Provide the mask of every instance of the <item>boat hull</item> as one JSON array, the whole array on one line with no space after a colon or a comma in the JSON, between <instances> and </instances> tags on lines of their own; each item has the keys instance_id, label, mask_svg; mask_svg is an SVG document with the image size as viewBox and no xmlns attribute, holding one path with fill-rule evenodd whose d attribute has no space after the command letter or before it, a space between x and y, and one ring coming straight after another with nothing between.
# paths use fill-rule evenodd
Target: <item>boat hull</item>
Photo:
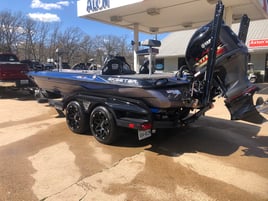
<instances>
[{"instance_id":1,"label":"boat hull","mask_svg":"<svg viewBox=\"0 0 268 201\"><path fill-rule=\"evenodd\" d=\"M29 77L43 90L59 95L65 98L71 96L78 94L85 94L98 97L105 97L130 98L144 101L145 104L151 107L166 108L185 107L190 101L190 86L188 82L176 80L172 74L148 76L149 75L115 76L116 75L111 76L103 75L78 73L50 72L33 72L29 73Z\"/></svg>"}]
</instances>

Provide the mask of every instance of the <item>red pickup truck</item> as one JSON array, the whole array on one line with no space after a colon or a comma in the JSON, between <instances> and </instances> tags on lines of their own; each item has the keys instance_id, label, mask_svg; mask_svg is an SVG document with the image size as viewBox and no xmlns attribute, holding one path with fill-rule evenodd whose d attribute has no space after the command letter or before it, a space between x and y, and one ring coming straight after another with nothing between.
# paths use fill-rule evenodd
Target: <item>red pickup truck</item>
<instances>
[{"instance_id":1,"label":"red pickup truck","mask_svg":"<svg viewBox=\"0 0 268 201\"><path fill-rule=\"evenodd\" d=\"M9 53L0 53L0 82L13 82L15 83L17 87L24 86L29 84L29 80L26 74L29 70L27 64L20 63L18 58L15 54Z\"/></svg>"}]
</instances>

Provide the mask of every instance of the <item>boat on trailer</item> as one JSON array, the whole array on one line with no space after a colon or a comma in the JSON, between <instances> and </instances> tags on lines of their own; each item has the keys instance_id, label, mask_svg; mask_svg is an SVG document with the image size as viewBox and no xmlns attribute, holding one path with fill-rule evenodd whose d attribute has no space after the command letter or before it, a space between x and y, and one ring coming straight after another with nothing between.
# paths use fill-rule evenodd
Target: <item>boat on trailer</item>
<instances>
[{"instance_id":1,"label":"boat on trailer","mask_svg":"<svg viewBox=\"0 0 268 201\"><path fill-rule=\"evenodd\" d=\"M225 103L231 114L231 120L243 119L253 121L262 120L253 103L253 96L257 88L249 82L246 72L248 51L243 39L236 35L222 20L224 6L220 0L215 9L214 20L197 30L190 40L186 53L186 59L187 65L180 67L177 73L154 73L150 55L148 74L136 73L132 71L122 57L115 57L108 59L102 70L83 72L62 72L51 71L29 72L29 76L37 85L40 91L44 91L55 97L61 97L60 101L52 101L53 105L60 111L65 111L66 121L70 129L76 133L85 133L90 131L99 142L107 144L113 143L118 137L118 127L124 127L137 130L139 140L150 137L158 128L177 128L192 123L212 107L216 97L221 96L225 98ZM240 35L245 37L248 26L248 17L241 21ZM161 43L155 40L148 40L143 44L149 47L151 53L153 47L158 47Z\"/></svg>"}]
</instances>

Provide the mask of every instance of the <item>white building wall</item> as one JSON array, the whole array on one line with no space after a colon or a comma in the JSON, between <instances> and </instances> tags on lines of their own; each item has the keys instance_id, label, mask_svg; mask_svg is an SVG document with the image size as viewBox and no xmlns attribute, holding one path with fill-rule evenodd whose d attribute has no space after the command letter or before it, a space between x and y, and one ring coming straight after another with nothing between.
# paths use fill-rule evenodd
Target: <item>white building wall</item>
<instances>
[{"instance_id":1,"label":"white building wall","mask_svg":"<svg viewBox=\"0 0 268 201\"><path fill-rule=\"evenodd\" d=\"M164 60L164 71L167 72L174 71L178 70L178 57L165 57Z\"/></svg>"}]
</instances>

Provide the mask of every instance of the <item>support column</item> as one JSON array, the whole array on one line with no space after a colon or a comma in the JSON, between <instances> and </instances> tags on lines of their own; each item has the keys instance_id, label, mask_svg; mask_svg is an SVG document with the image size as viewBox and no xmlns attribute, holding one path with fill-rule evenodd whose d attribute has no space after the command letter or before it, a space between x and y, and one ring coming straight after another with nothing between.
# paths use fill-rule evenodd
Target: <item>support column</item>
<instances>
[{"instance_id":1,"label":"support column","mask_svg":"<svg viewBox=\"0 0 268 201\"><path fill-rule=\"evenodd\" d=\"M139 26L136 22L136 24L134 24L134 53L133 51L134 57L134 70L135 72L139 72L139 59L137 53L137 52L139 49Z\"/></svg>"},{"instance_id":2,"label":"support column","mask_svg":"<svg viewBox=\"0 0 268 201\"><path fill-rule=\"evenodd\" d=\"M232 27L232 20L233 12L232 7L226 7L225 10L224 14L224 18L225 24L231 27Z\"/></svg>"}]
</instances>

